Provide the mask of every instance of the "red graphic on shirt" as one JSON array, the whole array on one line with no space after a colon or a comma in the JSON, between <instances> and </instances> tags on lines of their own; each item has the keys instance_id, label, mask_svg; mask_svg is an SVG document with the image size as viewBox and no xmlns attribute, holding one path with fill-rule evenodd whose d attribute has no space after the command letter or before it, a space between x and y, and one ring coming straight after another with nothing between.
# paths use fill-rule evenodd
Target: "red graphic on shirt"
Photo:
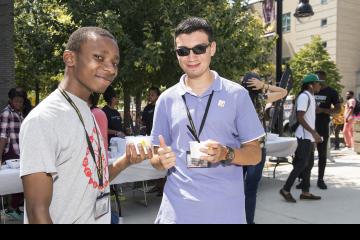
<instances>
[{"instance_id":1,"label":"red graphic on shirt","mask_svg":"<svg viewBox=\"0 0 360 240\"><path fill-rule=\"evenodd\" d=\"M98 178L96 170L94 172L90 169L89 162L90 161L94 161L90 153L89 147L88 149L87 147L86 155L83 160L83 167L85 176L89 179L89 185L91 185L94 189L98 189L102 191L108 187L110 183L108 177L108 161L106 157L106 153L104 148L101 148L101 159L103 167L103 170L104 182L102 187L98 182ZM91 136L89 136L91 142L93 146L94 151L97 163L97 166L100 166L99 153L98 148L99 150L99 146L103 146L98 141L97 137L96 128L94 128L91 134Z\"/></svg>"}]
</instances>

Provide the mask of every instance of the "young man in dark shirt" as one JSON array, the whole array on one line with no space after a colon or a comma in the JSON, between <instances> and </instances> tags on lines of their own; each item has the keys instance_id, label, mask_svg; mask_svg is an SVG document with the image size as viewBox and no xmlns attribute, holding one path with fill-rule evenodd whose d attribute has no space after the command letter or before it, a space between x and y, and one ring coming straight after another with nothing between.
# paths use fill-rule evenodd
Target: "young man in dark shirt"
<instances>
[{"instance_id":1,"label":"young man in dark shirt","mask_svg":"<svg viewBox=\"0 0 360 240\"><path fill-rule=\"evenodd\" d=\"M123 128L122 119L120 114L116 108L118 104L118 99L115 90L110 86L103 95L105 100L107 104L102 110L104 111L108 119L108 140L110 144L110 139L114 137L120 137L124 138L125 136Z\"/></svg>"},{"instance_id":2,"label":"young man in dark shirt","mask_svg":"<svg viewBox=\"0 0 360 240\"><path fill-rule=\"evenodd\" d=\"M153 87L149 89L149 93L148 98L149 104L144 108L142 116L142 123L145 125L146 129L146 133L149 137L151 134L153 123L153 119L155 108L156 103L161 93L159 88L155 87Z\"/></svg>"},{"instance_id":3,"label":"young man in dark shirt","mask_svg":"<svg viewBox=\"0 0 360 240\"><path fill-rule=\"evenodd\" d=\"M318 153L319 157L319 173L317 186L322 190L326 190L327 186L324 181L324 177L327 160L327 150L329 138L330 137L329 126L331 119L329 118L333 115L338 114L341 110L341 105L338 92L334 89L326 85L327 75L324 71L318 71L316 73L322 82L322 87L319 93L316 94L315 97L317 105L316 114L316 130L323 139L323 142L317 144ZM301 184L297 186L300 188Z\"/></svg>"}]
</instances>

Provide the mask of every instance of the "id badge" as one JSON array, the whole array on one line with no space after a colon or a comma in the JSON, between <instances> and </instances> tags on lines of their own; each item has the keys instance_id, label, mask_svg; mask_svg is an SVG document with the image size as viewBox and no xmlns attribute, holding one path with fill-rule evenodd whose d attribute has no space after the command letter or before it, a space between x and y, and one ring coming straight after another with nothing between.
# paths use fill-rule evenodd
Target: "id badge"
<instances>
[{"instance_id":1,"label":"id badge","mask_svg":"<svg viewBox=\"0 0 360 240\"><path fill-rule=\"evenodd\" d=\"M189 150L186 155L187 157L187 167L190 168L208 168L210 167L210 163L206 161L199 159L193 158L192 159L191 154Z\"/></svg>"},{"instance_id":2,"label":"id badge","mask_svg":"<svg viewBox=\"0 0 360 240\"><path fill-rule=\"evenodd\" d=\"M109 213L110 207L110 193L101 193L97 199L95 205L95 218L96 220Z\"/></svg>"}]
</instances>

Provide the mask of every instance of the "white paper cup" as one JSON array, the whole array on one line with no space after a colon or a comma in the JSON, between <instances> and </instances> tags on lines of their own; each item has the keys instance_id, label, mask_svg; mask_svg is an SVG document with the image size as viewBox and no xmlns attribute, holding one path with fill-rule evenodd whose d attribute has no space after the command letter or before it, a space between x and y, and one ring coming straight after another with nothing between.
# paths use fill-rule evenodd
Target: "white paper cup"
<instances>
[{"instance_id":1,"label":"white paper cup","mask_svg":"<svg viewBox=\"0 0 360 240\"><path fill-rule=\"evenodd\" d=\"M202 148L206 148L206 142L201 142L201 143L194 141L189 143L190 145L191 158L195 159L199 159L204 156L207 155L202 152L201 151Z\"/></svg>"},{"instance_id":2,"label":"white paper cup","mask_svg":"<svg viewBox=\"0 0 360 240\"><path fill-rule=\"evenodd\" d=\"M140 154L139 147L138 149L138 144L141 144L143 147L146 155L147 153L148 155L148 148L151 148L152 150L152 137L146 136L137 136L135 137L126 137L126 145L133 144L134 144L136 148L137 154Z\"/></svg>"}]
</instances>

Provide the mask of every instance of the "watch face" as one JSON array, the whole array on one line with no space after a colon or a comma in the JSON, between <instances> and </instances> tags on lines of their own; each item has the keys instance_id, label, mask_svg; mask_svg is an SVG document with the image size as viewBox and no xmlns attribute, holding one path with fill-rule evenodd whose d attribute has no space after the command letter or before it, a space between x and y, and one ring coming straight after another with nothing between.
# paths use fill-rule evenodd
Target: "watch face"
<instances>
[{"instance_id":1,"label":"watch face","mask_svg":"<svg viewBox=\"0 0 360 240\"><path fill-rule=\"evenodd\" d=\"M226 161L231 163L234 159L235 157L234 149L230 148L228 148L228 151L230 152L228 152Z\"/></svg>"}]
</instances>

